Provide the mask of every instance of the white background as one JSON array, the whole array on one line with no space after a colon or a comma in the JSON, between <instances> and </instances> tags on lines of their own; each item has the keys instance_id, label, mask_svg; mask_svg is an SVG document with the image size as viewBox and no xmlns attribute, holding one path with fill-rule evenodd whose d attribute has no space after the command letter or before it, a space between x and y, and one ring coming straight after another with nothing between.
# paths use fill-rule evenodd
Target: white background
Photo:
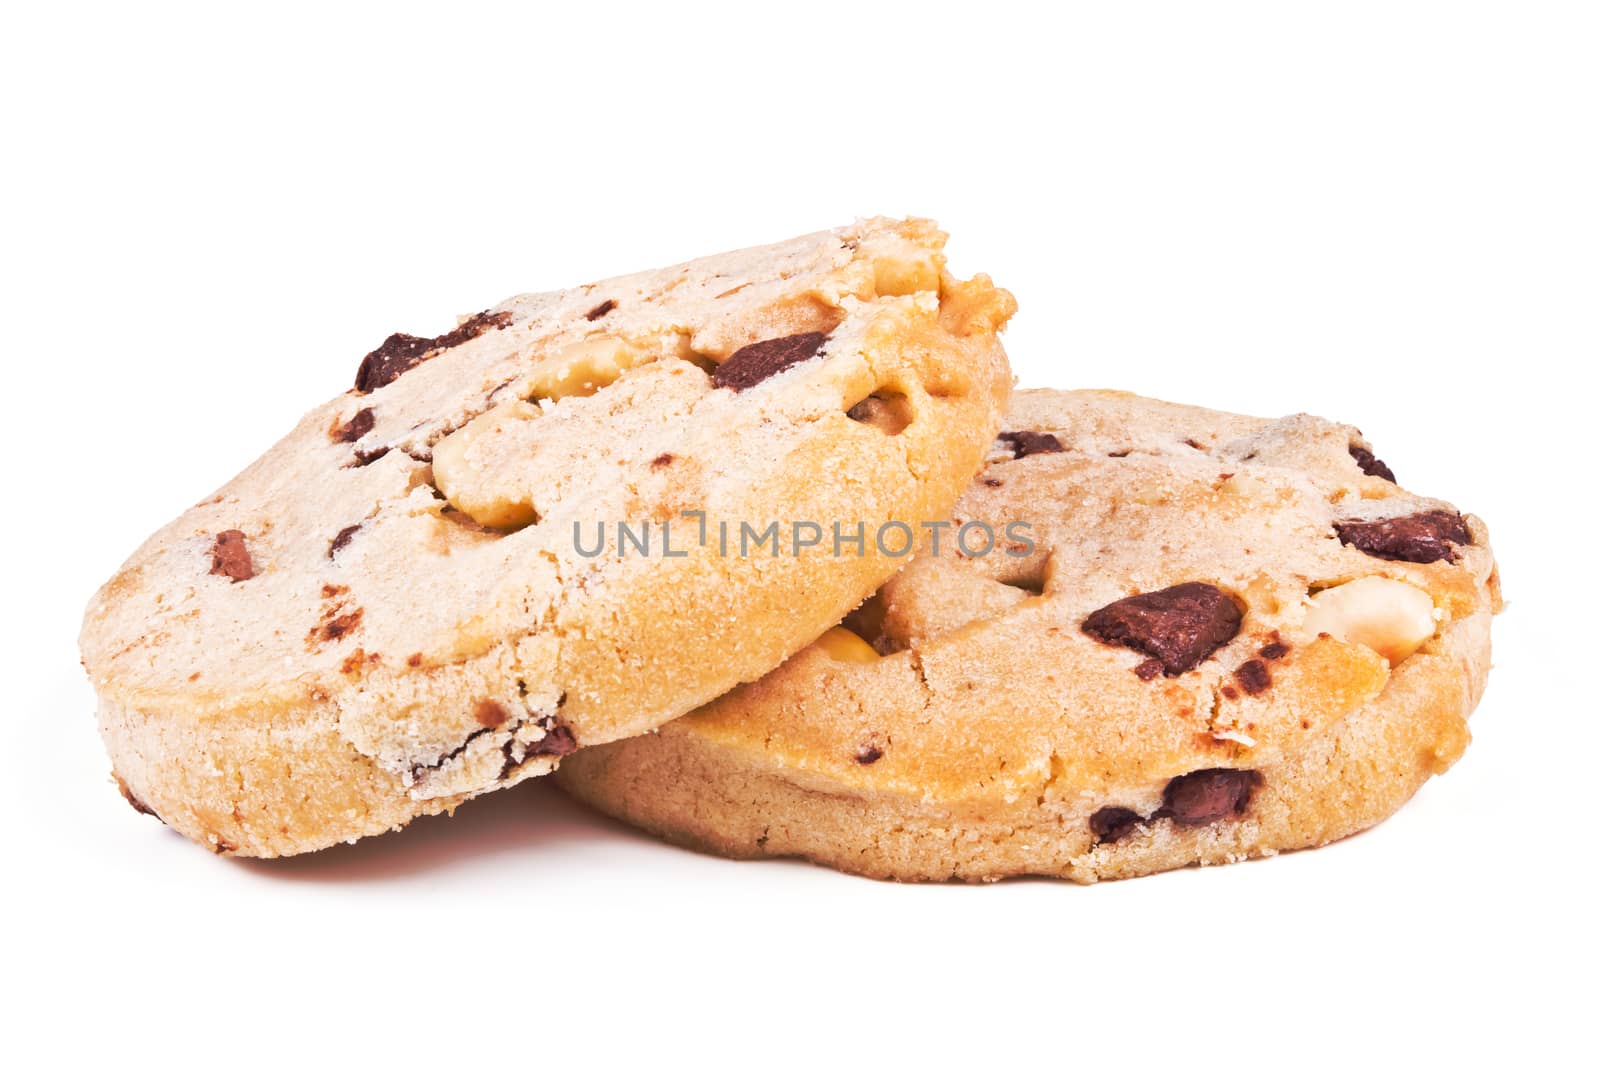
<instances>
[{"instance_id":1,"label":"white background","mask_svg":"<svg viewBox=\"0 0 1600 1068\"><path fill-rule=\"evenodd\" d=\"M38 4L3 15L3 366L8 395L3 1013L8 1054L102 1053L124 1063L215 1063L381 1057L410 1064L694 1060L1280 1063L1463 1056L1559 1063L1593 1058L1594 957L1596 540L1592 443L1600 284L1600 34L1584 4L1028 5L867 5L569 5L535 13L448 4L449 16L294 5L85 8ZM1512 601L1495 632L1497 666L1463 762L1382 827L1321 852L1088 888L1034 881L984 887L888 886L787 862L742 865L679 852L582 812L538 783L379 840L277 864L217 859L130 811L110 785L74 643L83 602L147 533L237 472L313 405L346 387L361 356L393 329L427 335L500 298L788 236L878 213L935 215L951 232L954 267L989 272L1022 302L1007 343L1023 384L1116 387L1263 415L1307 410L1359 424L1407 485L1485 516Z\"/></svg>"}]
</instances>

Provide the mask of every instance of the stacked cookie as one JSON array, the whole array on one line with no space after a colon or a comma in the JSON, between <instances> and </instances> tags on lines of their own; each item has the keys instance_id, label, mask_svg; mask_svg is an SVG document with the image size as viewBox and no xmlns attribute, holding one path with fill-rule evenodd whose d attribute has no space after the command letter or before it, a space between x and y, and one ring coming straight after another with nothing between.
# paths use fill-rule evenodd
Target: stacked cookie
<instances>
[{"instance_id":1,"label":"stacked cookie","mask_svg":"<svg viewBox=\"0 0 1600 1068\"><path fill-rule=\"evenodd\" d=\"M371 835L559 766L562 786L595 806L675 840L734 856L797 856L883 878L985 880L1032 872L1088 881L1323 844L1382 819L1461 754L1485 674L1498 579L1481 522L1401 489L1355 430L1303 415L1270 422L1107 393L1022 392L1014 398L998 335L1015 303L985 277L953 278L930 223L871 220L852 227L551 294L512 298L433 338L393 335L361 361L352 390L318 409L247 471L151 538L89 604L81 642L117 780L129 802L220 853L279 857Z\"/></svg>"}]
</instances>

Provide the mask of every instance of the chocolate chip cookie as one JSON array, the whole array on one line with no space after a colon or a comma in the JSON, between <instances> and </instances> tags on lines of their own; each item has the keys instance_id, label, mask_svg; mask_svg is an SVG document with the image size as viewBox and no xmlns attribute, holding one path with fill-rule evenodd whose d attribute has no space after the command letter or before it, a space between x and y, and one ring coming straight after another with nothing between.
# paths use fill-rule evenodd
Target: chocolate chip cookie
<instances>
[{"instance_id":1,"label":"chocolate chip cookie","mask_svg":"<svg viewBox=\"0 0 1600 1068\"><path fill-rule=\"evenodd\" d=\"M1462 754L1489 666L1489 621L1501 598L1485 525L1444 503L1405 492L1355 429L1304 415L1269 421L1106 392L1022 391L986 464L943 528L929 529L919 557L837 627L775 672L645 736L578 753L556 776L567 790L607 812L680 842L734 857L797 856L860 874L906 880L986 880L1036 873L1085 882L1244 859L1326 843L1380 821Z\"/></svg>"},{"instance_id":2,"label":"chocolate chip cookie","mask_svg":"<svg viewBox=\"0 0 1600 1068\"><path fill-rule=\"evenodd\" d=\"M808 643L905 562L865 537L836 552L787 536L788 525L914 523L944 514L981 464L1011 387L998 333L1015 304L983 276L962 282L946 270L942 235L930 222L880 220L558 292L516 297L429 337L395 332L357 361L353 388L314 411L246 471L154 535L92 599L81 634L82 657L100 698L99 722L121 789L132 803L220 853L288 855L387 830L553 767L573 750L644 732L768 671Z\"/></svg>"}]
</instances>

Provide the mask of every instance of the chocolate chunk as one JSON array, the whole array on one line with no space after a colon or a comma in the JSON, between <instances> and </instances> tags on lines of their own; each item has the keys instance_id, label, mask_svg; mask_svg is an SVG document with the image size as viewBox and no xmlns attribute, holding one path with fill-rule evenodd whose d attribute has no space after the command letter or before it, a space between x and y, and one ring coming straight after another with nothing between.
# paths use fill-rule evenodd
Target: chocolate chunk
<instances>
[{"instance_id":1,"label":"chocolate chunk","mask_svg":"<svg viewBox=\"0 0 1600 1068\"><path fill-rule=\"evenodd\" d=\"M1372 451L1358 445L1349 445L1349 453L1363 472L1368 475L1384 479L1392 483L1396 483L1396 477L1390 468L1381 460L1375 457Z\"/></svg>"},{"instance_id":2,"label":"chocolate chunk","mask_svg":"<svg viewBox=\"0 0 1600 1068\"><path fill-rule=\"evenodd\" d=\"M1167 784L1163 797L1163 807L1158 813L1184 825L1194 826L1207 824L1244 811L1254 790L1260 785L1261 775L1255 771L1231 769L1204 769L1175 778Z\"/></svg>"},{"instance_id":3,"label":"chocolate chunk","mask_svg":"<svg viewBox=\"0 0 1600 1068\"><path fill-rule=\"evenodd\" d=\"M497 728L507 722L510 717L505 707L499 702L489 699L483 699L478 701L474 709L474 717L481 727L492 729Z\"/></svg>"},{"instance_id":4,"label":"chocolate chunk","mask_svg":"<svg viewBox=\"0 0 1600 1068\"><path fill-rule=\"evenodd\" d=\"M381 345L367 354L360 364L355 381L355 389L362 393L369 393L388 384L419 363L435 347L432 340L402 333L393 333Z\"/></svg>"},{"instance_id":5,"label":"chocolate chunk","mask_svg":"<svg viewBox=\"0 0 1600 1068\"><path fill-rule=\"evenodd\" d=\"M347 422L334 428L330 433L330 438L336 442L353 443L372 430L375 422L373 409L369 407L360 410Z\"/></svg>"},{"instance_id":6,"label":"chocolate chunk","mask_svg":"<svg viewBox=\"0 0 1600 1068\"><path fill-rule=\"evenodd\" d=\"M861 746L855 755L855 759L858 764L867 765L874 763L882 757L883 751L875 744L868 743Z\"/></svg>"},{"instance_id":7,"label":"chocolate chunk","mask_svg":"<svg viewBox=\"0 0 1600 1068\"><path fill-rule=\"evenodd\" d=\"M818 356L827 336L820 332L808 332L752 343L739 349L717 367L713 375L715 387L731 389L736 392L745 390L795 365Z\"/></svg>"},{"instance_id":8,"label":"chocolate chunk","mask_svg":"<svg viewBox=\"0 0 1600 1068\"><path fill-rule=\"evenodd\" d=\"M1261 657L1271 660L1281 659L1289 652L1289 646L1279 641L1274 641L1262 647L1259 651Z\"/></svg>"},{"instance_id":9,"label":"chocolate chunk","mask_svg":"<svg viewBox=\"0 0 1600 1068\"><path fill-rule=\"evenodd\" d=\"M1217 587L1196 581L1118 600L1088 615L1081 630L1099 642L1133 648L1159 661L1166 676L1178 676L1194 668L1238 633L1243 615L1234 600Z\"/></svg>"},{"instance_id":10,"label":"chocolate chunk","mask_svg":"<svg viewBox=\"0 0 1600 1068\"><path fill-rule=\"evenodd\" d=\"M1141 680L1150 681L1163 672L1163 663L1159 660L1152 657L1141 662L1134 668L1134 672Z\"/></svg>"},{"instance_id":11,"label":"chocolate chunk","mask_svg":"<svg viewBox=\"0 0 1600 1068\"><path fill-rule=\"evenodd\" d=\"M1252 659L1244 662L1234 673L1240 685L1247 694L1257 695L1268 689L1271 684L1271 676L1266 661L1259 659Z\"/></svg>"},{"instance_id":12,"label":"chocolate chunk","mask_svg":"<svg viewBox=\"0 0 1600 1068\"><path fill-rule=\"evenodd\" d=\"M246 546L244 533L236 528L218 533L211 551L212 563L210 573L224 575L235 583L252 578L255 573L251 556Z\"/></svg>"},{"instance_id":13,"label":"chocolate chunk","mask_svg":"<svg viewBox=\"0 0 1600 1068\"><path fill-rule=\"evenodd\" d=\"M428 357L477 337L491 329L503 329L511 323L511 313L507 311L492 313L485 311L469 318L451 331L433 338L423 338L401 333L392 334L376 349L367 354L359 367L355 382L356 391L369 393L390 383Z\"/></svg>"},{"instance_id":14,"label":"chocolate chunk","mask_svg":"<svg viewBox=\"0 0 1600 1068\"><path fill-rule=\"evenodd\" d=\"M355 462L353 466L360 467L365 466L380 459L390 451L389 446L382 446L375 449L368 451L358 449L355 454Z\"/></svg>"},{"instance_id":15,"label":"chocolate chunk","mask_svg":"<svg viewBox=\"0 0 1600 1068\"><path fill-rule=\"evenodd\" d=\"M1090 816L1089 827L1099 843L1114 843L1130 833L1144 821L1136 812L1127 808L1113 806L1100 809Z\"/></svg>"},{"instance_id":16,"label":"chocolate chunk","mask_svg":"<svg viewBox=\"0 0 1600 1068\"><path fill-rule=\"evenodd\" d=\"M360 528L362 524L358 523L340 529L329 544L328 555L330 559L334 558L339 551L346 547Z\"/></svg>"},{"instance_id":17,"label":"chocolate chunk","mask_svg":"<svg viewBox=\"0 0 1600 1068\"><path fill-rule=\"evenodd\" d=\"M585 318L589 321L595 321L607 315L617 307L617 302L613 299L607 299L587 312Z\"/></svg>"},{"instance_id":18,"label":"chocolate chunk","mask_svg":"<svg viewBox=\"0 0 1600 1068\"><path fill-rule=\"evenodd\" d=\"M546 734L529 748L528 756L549 756L562 757L576 751L579 747L570 729L564 724L557 723L548 727Z\"/></svg>"},{"instance_id":19,"label":"chocolate chunk","mask_svg":"<svg viewBox=\"0 0 1600 1068\"><path fill-rule=\"evenodd\" d=\"M492 329L504 329L510 325L512 318L511 311L492 312L485 310L465 320L453 330L433 339L433 346L439 349L448 349L478 337Z\"/></svg>"},{"instance_id":20,"label":"chocolate chunk","mask_svg":"<svg viewBox=\"0 0 1600 1068\"><path fill-rule=\"evenodd\" d=\"M1015 459L1021 459L1031 455L1061 452L1065 451L1061 441L1051 433L1031 431L1008 431L1000 434L998 440L1010 448Z\"/></svg>"},{"instance_id":21,"label":"chocolate chunk","mask_svg":"<svg viewBox=\"0 0 1600 1068\"><path fill-rule=\"evenodd\" d=\"M670 453L662 453L653 458L650 463L651 469L660 469L668 466L674 461L674 455Z\"/></svg>"},{"instance_id":22,"label":"chocolate chunk","mask_svg":"<svg viewBox=\"0 0 1600 1068\"><path fill-rule=\"evenodd\" d=\"M1458 514L1442 510L1435 510L1386 520L1368 521L1348 521L1335 524L1340 542L1380 559L1420 563L1457 560L1451 544L1471 544L1471 537L1463 518Z\"/></svg>"}]
</instances>

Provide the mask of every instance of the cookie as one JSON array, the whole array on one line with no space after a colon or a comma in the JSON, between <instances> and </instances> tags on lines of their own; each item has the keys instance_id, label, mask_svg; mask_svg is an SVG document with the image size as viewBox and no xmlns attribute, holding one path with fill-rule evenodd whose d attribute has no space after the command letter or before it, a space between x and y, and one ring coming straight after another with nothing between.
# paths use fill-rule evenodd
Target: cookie
<instances>
[{"instance_id":1,"label":"cookie","mask_svg":"<svg viewBox=\"0 0 1600 1068\"><path fill-rule=\"evenodd\" d=\"M868 876L907 880L983 880L1041 874L1084 882L1232 861L1327 843L1380 821L1462 754L1488 669L1490 617L1499 605L1498 576L1484 524L1444 503L1402 491L1356 430L1302 414L1269 422L1111 392L1020 392L986 465L918 559L828 634L770 675L646 736L579 753L556 776L567 791L611 814L691 846L734 857L796 856Z\"/></svg>"},{"instance_id":2,"label":"cookie","mask_svg":"<svg viewBox=\"0 0 1600 1068\"><path fill-rule=\"evenodd\" d=\"M948 510L982 461L1011 386L997 334L1015 303L984 276L961 282L946 271L942 235L930 222L879 220L564 291L515 297L430 338L394 333L357 362L354 388L317 409L237 478L152 536L91 601L81 635L82 658L100 699L99 724L121 788L132 803L219 852L276 857L377 833L550 769L570 751L643 732L770 670L813 639L905 562L852 530L930 519ZM841 523L845 549L795 548L789 526ZM740 542L745 526L761 536L779 522L784 537Z\"/></svg>"}]
</instances>

